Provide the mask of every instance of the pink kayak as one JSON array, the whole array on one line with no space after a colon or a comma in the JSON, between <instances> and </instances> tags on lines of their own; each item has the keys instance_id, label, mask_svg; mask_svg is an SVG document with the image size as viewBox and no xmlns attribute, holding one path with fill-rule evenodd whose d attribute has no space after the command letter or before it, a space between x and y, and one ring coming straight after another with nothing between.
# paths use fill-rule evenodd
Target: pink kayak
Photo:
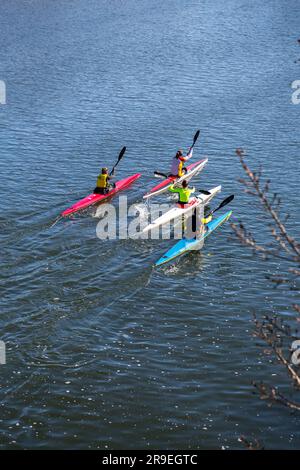
<instances>
[{"instance_id":1,"label":"pink kayak","mask_svg":"<svg viewBox=\"0 0 300 470\"><path fill-rule=\"evenodd\" d=\"M111 197L120 191L126 188L142 175L138 173L131 176L116 182L115 184L115 188L111 189L107 194L95 194L93 193L86 197L81 200L62 212L60 216L64 217L77 212L90 206L105 200Z\"/></svg>"},{"instance_id":2,"label":"pink kayak","mask_svg":"<svg viewBox=\"0 0 300 470\"><path fill-rule=\"evenodd\" d=\"M187 167L187 173L183 175L183 176L179 178L174 176L170 176L150 190L150 191L142 197L145 199L157 195L159 195L166 191L173 184L180 184L184 179L188 181L194 176L198 174L204 167L208 160L207 158L196 162L188 166Z\"/></svg>"}]
</instances>

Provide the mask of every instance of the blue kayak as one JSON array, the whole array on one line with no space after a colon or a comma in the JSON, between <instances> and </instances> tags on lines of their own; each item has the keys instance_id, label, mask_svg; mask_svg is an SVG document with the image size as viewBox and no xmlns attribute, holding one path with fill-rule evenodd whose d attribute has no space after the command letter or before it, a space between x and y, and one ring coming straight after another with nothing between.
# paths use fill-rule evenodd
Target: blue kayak
<instances>
[{"instance_id":1,"label":"blue kayak","mask_svg":"<svg viewBox=\"0 0 300 470\"><path fill-rule=\"evenodd\" d=\"M177 257L187 253L191 250L196 250L198 245L200 247L202 241L208 236L218 227L229 219L233 211L228 211L223 215L214 219L206 225L206 230L204 234L200 238L196 239L197 238L189 239L181 239L155 263L155 266L159 266L168 262L172 260Z\"/></svg>"}]
</instances>

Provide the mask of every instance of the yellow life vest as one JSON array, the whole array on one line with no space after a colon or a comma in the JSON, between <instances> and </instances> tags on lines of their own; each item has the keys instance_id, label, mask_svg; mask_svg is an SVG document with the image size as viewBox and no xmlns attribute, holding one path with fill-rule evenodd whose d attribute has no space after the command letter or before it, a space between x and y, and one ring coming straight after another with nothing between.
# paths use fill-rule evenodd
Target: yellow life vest
<instances>
[{"instance_id":1,"label":"yellow life vest","mask_svg":"<svg viewBox=\"0 0 300 470\"><path fill-rule=\"evenodd\" d=\"M202 218L201 221L204 225L205 224L209 223L212 219L212 215L209 216L205 218Z\"/></svg>"},{"instance_id":2,"label":"yellow life vest","mask_svg":"<svg viewBox=\"0 0 300 470\"><path fill-rule=\"evenodd\" d=\"M179 177L183 176L184 172L182 171L184 162L182 161L181 160L178 166L178 177Z\"/></svg>"},{"instance_id":3,"label":"yellow life vest","mask_svg":"<svg viewBox=\"0 0 300 470\"><path fill-rule=\"evenodd\" d=\"M97 188L103 188L101 189L107 188L108 184L108 174L99 174L97 178Z\"/></svg>"}]
</instances>

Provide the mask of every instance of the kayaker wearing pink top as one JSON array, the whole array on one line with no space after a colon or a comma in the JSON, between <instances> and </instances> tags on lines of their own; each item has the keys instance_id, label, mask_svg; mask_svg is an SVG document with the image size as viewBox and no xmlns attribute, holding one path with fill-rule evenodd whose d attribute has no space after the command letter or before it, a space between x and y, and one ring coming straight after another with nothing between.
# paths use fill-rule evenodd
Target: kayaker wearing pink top
<instances>
[{"instance_id":1,"label":"kayaker wearing pink top","mask_svg":"<svg viewBox=\"0 0 300 470\"><path fill-rule=\"evenodd\" d=\"M193 150L191 147L185 157L181 149L177 151L176 155L173 157L171 169L171 175L173 176L180 177L184 175L187 171L188 170L184 167L184 163L190 159L190 157L191 159L193 154Z\"/></svg>"}]
</instances>

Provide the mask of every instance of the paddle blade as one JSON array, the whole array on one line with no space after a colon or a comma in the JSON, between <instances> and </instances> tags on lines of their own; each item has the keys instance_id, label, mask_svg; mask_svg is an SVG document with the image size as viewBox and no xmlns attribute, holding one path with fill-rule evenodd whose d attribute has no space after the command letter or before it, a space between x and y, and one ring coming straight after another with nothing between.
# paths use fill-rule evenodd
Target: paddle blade
<instances>
[{"instance_id":1,"label":"paddle blade","mask_svg":"<svg viewBox=\"0 0 300 470\"><path fill-rule=\"evenodd\" d=\"M210 213L210 215L217 211L228 204L234 199L234 195L232 195L228 197L223 200L219 206Z\"/></svg>"},{"instance_id":2,"label":"paddle blade","mask_svg":"<svg viewBox=\"0 0 300 470\"><path fill-rule=\"evenodd\" d=\"M155 177L164 178L168 178L168 175L165 174L157 171L154 171L154 173Z\"/></svg>"},{"instance_id":3,"label":"paddle blade","mask_svg":"<svg viewBox=\"0 0 300 470\"><path fill-rule=\"evenodd\" d=\"M230 196L223 200L224 201L220 204L219 208L221 208L228 204L234 199L234 195L232 195Z\"/></svg>"},{"instance_id":4,"label":"paddle blade","mask_svg":"<svg viewBox=\"0 0 300 470\"><path fill-rule=\"evenodd\" d=\"M200 130L197 130L197 131L194 136L193 143L194 146L200 134Z\"/></svg>"},{"instance_id":5,"label":"paddle blade","mask_svg":"<svg viewBox=\"0 0 300 470\"><path fill-rule=\"evenodd\" d=\"M126 151L126 146L124 146L121 151L118 158L118 162L121 160L124 155Z\"/></svg>"},{"instance_id":6,"label":"paddle blade","mask_svg":"<svg viewBox=\"0 0 300 470\"><path fill-rule=\"evenodd\" d=\"M118 157L118 159L114 166L113 167L110 173L110 175L114 175L114 172L115 168L118 164L124 155L126 151L126 146L124 146L121 151Z\"/></svg>"},{"instance_id":7,"label":"paddle blade","mask_svg":"<svg viewBox=\"0 0 300 470\"><path fill-rule=\"evenodd\" d=\"M210 195L211 193L209 191L200 189L197 191L205 195Z\"/></svg>"}]
</instances>

